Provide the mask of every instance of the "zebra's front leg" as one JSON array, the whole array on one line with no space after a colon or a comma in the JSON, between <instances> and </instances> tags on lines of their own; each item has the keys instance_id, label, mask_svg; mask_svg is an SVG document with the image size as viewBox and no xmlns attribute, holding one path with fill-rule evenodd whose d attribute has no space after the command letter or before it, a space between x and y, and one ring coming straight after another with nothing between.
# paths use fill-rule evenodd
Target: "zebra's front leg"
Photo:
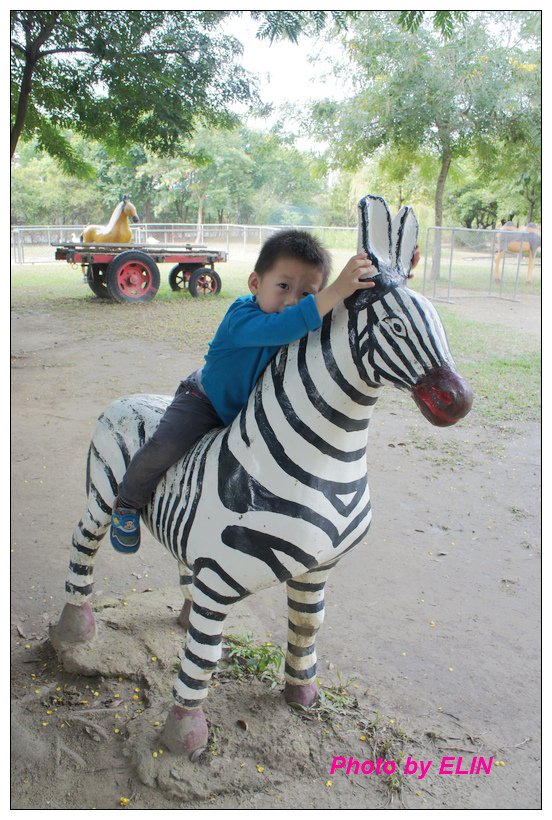
<instances>
[{"instance_id":1,"label":"zebra's front leg","mask_svg":"<svg viewBox=\"0 0 552 820\"><path fill-rule=\"evenodd\" d=\"M96 622L93 610L89 602L93 592L93 567L99 545L109 526L111 510L98 510L97 517L88 510L77 525L73 534L68 573L65 584L66 602L61 614L58 624L54 627L56 639L62 644L87 643L96 636Z\"/></svg>"},{"instance_id":2,"label":"zebra's front leg","mask_svg":"<svg viewBox=\"0 0 552 820\"><path fill-rule=\"evenodd\" d=\"M285 668L285 684L284 695L288 703L303 706L311 706L318 699L318 689L316 681L316 661L315 636L324 619L324 588L330 569L322 569L309 572L287 582L288 608L288 638Z\"/></svg>"},{"instance_id":3,"label":"zebra's front leg","mask_svg":"<svg viewBox=\"0 0 552 820\"><path fill-rule=\"evenodd\" d=\"M181 667L173 688L175 703L167 717L162 734L163 741L170 751L180 754L188 754L194 759L207 745L208 728L202 707L204 701L208 694L208 686L222 653L222 632L225 619L233 603L244 596L218 594L199 581L196 576L192 586L192 602L187 629L185 649L181 657Z\"/></svg>"}]
</instances>

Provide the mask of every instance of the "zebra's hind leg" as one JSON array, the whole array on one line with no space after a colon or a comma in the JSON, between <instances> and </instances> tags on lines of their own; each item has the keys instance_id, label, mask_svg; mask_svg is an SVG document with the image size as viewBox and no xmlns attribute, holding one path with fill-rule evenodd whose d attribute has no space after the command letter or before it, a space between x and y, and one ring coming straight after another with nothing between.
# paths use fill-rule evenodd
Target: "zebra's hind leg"
<instances>
[{"instance_id":1,"label":"zebra's hind leg","mask_svg":"<svg viewBox=\"0 0 552 820\"><path fill-rule=\"evenodd\" d=\"M285 698L288 703L303 706L311 706L318 699L318 689L316 681L316 660L315 637L324 619L324 588L330 569L317 569L287 582L288 608L288 638L285 668Z\"/></svg>"},{"instance_id":2,"label":"zebra's hind leg","mask_svg":"<svg viewBox=\"0 0 552 820\"><path fill-rule=\"evenodd\" d=\"M111 509L94 509L94 516L89 508L77 525L73 534L68 573L65 584L66 602L57 625L53 628L55 640L61 644L87 643L96 636L96 621L90 602L93 590L93 568L99 544L108 529L111 516Z\"/></svg>"},{"instance_id":3,"label":"zebra's hind leg","mask_svg":"<svg viewBox=\"0 0 552 820\"><path fill-rule=\"evenodd\" d=\"M185 564L178 560L180 585L184 598L184 602L177 618L177 622L184 630L188 629L190 614L192 603L192 587L193 573Z\"/></svg>"}]
</instances>

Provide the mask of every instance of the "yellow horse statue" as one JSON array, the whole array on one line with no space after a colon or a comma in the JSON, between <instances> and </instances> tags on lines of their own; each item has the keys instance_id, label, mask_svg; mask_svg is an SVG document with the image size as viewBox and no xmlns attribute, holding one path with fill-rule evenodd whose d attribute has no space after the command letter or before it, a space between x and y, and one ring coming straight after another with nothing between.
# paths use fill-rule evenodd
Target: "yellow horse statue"
<instances>
[{"instance_id":1,"label":"yellow horse statue","mask_svg":"<svg viewBox=\"0 0 552 820\"><path fill-rule=\"evenodd\" d=\"M132 235L129 223L129 218L136 223L140 221L135 207L130 201L129 196L124 196L122 201L116 206L111 216L109 223L105 226L91 224L85 227L82 233L82 241L86 243L128 243L132 240Z\"/></svg>"}]
</instances>

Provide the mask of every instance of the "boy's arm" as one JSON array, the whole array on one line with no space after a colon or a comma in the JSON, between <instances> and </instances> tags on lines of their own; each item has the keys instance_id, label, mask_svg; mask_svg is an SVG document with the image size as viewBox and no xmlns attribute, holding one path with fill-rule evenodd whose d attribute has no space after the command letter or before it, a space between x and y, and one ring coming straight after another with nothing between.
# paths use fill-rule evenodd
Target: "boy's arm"
<instances>
[{"instance_id":1,"label":"boy's arm","mask_svg":"<svg viewBox=\"0 0 552 820\"><path fill-rule=\"evenodd\" d=\"M286 308L280 313L264 313L250 302L246 302L235 310L228 323L228 339L235 347L245 347L280 346L294 341L321 326L321 317L319 313L313 295L308 295L297 304Z\"/></svg>"},{"instance_id":2,"label":"boy's arm","mask_svg":"<svg viewBox=\"0 0 552 820\"><path fill-rule=\"evenodd\" d=\"M238 307L229 319L228 328L229 339L234 346L241 347L279 346L295 341L321 325L323 316L330 312L337 304L357 290L374 287L374 281L363 281L363 278L375 275L377 271L364 252L351 258L336 280L329 286L314 296L310 295L302 299L295 305L287 307L280 313L263 313L248 301Z\"/></svg>"}]
</instances>

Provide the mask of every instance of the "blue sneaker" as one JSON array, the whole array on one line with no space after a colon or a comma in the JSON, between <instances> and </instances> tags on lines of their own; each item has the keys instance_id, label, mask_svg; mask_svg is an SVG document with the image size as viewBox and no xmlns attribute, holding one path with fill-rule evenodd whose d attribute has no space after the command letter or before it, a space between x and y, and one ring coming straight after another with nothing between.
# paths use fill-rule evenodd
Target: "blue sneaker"
<instances>
[{"instance_id":1,"label":"blue sneaker","mask_svg":"<svg viewBox=\"0 0 552 820\"><path fill-rule=\"evenodd\" d=\"M113 509L110 531L110 538L112 546L119 552L131 554L137 552L140 546L140 513L136 510L114 506Z\"/></svg>"}]
</instances>

